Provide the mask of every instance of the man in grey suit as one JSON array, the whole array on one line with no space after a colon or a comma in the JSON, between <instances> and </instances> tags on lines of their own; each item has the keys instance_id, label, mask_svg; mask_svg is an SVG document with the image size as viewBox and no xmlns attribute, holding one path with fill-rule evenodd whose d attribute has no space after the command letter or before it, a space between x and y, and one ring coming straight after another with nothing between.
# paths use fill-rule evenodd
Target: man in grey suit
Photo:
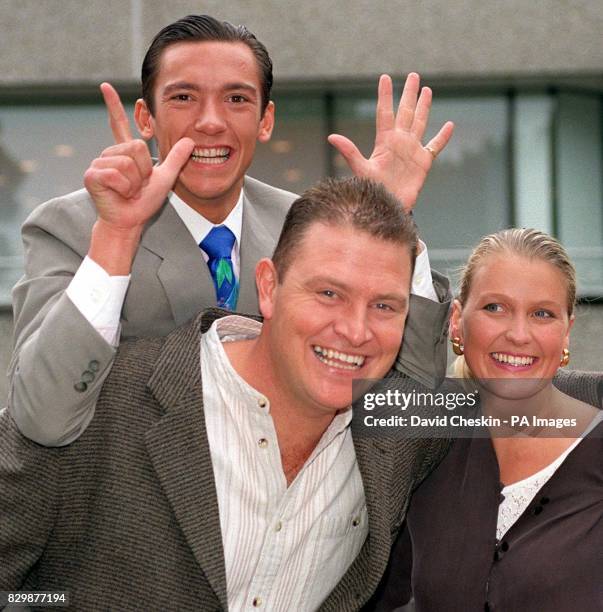
<instances>
[{"instance_id":1,"label":"man in grey suit","mask_svg":"<svg viewBox=\"0 0 603 612\"><path fill-rule=\"evenodd\" d=\"M189 16L165 27L152 42L142 67L143 98L136 102L135 121L144 140L156 139L161 163L154 166L144 141L132 139L127 118L116 91L108 84L101 85L116 143L93 161L85 176L86 189L39 206L24 224L25 275L14 288L15 348L10 368L11 384L9 406L22 433L43 444L66 444L78 437L91 419L100 388L112 364L119 338L166 334L204 308L218 303L245 312L258 312L252 272L258 260L271 254L285 214L295 196L245 176L257 143L269 140L274 123L274 105L270 100L272 64L264 46L242 26L235 27L206 16ZM330 140L346 158L356 174L379 180L411 210L435 155L445 146L453 127L448 123L426 148L422 144L432 93L425 87L418 99L418 76L410 74L397 117L393 113L391 79L382 76L379 89L376 144L372 157L366 161L350 141L334 134ZM434 363L444 364L443 330L447 311L446 288L439 286L433 296L445 303L414 296L399 367L423 381L432 382ZM206 242L217 227L227 235L226 255L211 255L215 246Z\"/></svg>"},{"instance_id":2,"label":"man in grey suit","mask_svg":"<svg viewBox=\"0 0 603 612\"><path fill-rule=\"evenodd\" d=\"M74 610L213 610L263 609L272 611L357 610L368 600L383 574L393 540L403 521L410 493L447 450L446 440L377 438L351 434L352 378L382 378L392 367L400 345L409 304L409 288L417 246L415 226L392 195L375 182L355 178L340 182L331 181L309 190L291 206L273 258L260 260L255 273L263 321L211 311L163 337L123 341L102 389L92 421L76 442L61 448L43 448L20 435L7 409L0 413L0 590L69 591ZM399 387L412 383L401 373L393 373Z\"/></svg>"}]
</instances>

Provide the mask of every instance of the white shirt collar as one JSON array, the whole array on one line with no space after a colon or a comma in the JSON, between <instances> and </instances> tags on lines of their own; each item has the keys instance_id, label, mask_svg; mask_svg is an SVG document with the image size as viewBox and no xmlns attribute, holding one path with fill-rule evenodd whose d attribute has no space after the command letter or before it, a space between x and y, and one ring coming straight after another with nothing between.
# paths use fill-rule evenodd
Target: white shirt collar
<instances>
[{"instance_id":1,"label":"white shirt collar","mask_svg":"<svg viewBox=\"0 0 603 612\"><path fill-rule=\"evenodd\" d=\"M242 397L250 397L256 400L264 397L260 392L247 383L234 369L223 347L224 342L255 338L261 333L262 325L259 321L237 315L229 315L216 320L207 332L202 336L201 343L206 343L208 354L212 355L210 367L214 368L219 379L226 381L229 387ZM352 412L351 408L340 412L335 417L319 443L316 450L319 451L327 445L338 435L344 431L350 426L352 418ZM269 403L264 410L270 412Z\"/></svg>"},{"instance_id":2,"label":"white shirt collar","mask_svg":"<svg viewBox=\"0 0 603 612\"><path fill-rule=\"evenodd\" d=\"M168 197L169 201L193 237L193 238L198 245L216 225L211 222L187 204L173 192L170 192ZM232 231L236 239L236 245L240 245L242 228L243 202L244 195L242 189L239 198L236 204L224 221L217 225L224 225Z\"/></svg>"}]
</instances>

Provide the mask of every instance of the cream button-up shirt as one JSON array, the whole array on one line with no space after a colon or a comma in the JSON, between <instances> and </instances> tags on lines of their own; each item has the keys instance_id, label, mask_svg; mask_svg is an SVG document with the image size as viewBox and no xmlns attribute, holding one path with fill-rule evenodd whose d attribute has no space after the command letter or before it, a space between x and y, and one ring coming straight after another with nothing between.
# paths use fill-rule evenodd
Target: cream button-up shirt
<instances>
[{"instance_id":1,"label":"cream button-up shirt","mask_svg":"<svg viewBox=\"0 0 603 612\"><path fill-rule=\"evenodd\" d=\"M350 430L351 410L337 415L292 483L287 487L268 399L244 381L233 368L222 346L223 342L257 336L262 328L259 322L237 316L230 316L218 320L201 339L201 354L204 413L217 491L226 573L229 610L262 609L272 611L314 611L335 587L359 552L368 534L368 522L363 485L356 458Z\"/></svg>"}]
</instances>

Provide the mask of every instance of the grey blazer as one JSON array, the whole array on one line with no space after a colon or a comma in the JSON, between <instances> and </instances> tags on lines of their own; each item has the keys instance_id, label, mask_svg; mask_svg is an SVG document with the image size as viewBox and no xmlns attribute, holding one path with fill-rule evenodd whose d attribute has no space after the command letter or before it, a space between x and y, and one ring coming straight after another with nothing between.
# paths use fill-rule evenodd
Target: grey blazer
<instances>
[{"instance_id":1,"label":"grey blazer","mask_svg":"<svg viewBox=\"0 0 603 612\"><path fill-rule=\"evenodd\" d=\"M25 274L13 290L15 348L9 370L11 379L9 406L21 431L41 444L64 444L78 436L90 420L100 389L113 361L115 350L106 343L78 311L64 292L88 251L91 230L96 218L95 206L85 190L47 202L36 209L24 224ZM146 226L133 265L130 284L122 311L122 338L165 335L204 309L215 305L215 293L210 274L193 239L172 206L165 205ZM246 177L241 246L240 296L237 308L239 312L258 313L254 271L259 258L272 256L287 210L296 196ZM435 273L435 286L442 300L440 304L412 295L404 342L397 367L428 386L444 376L446 353L446 325L449 302L447 281Z\"/></svg>"},{"instance_id":2,"label":"grey blazer","mask_svg":"<svg viewBox=\"0 0 603 612\"><path fill-rule=\"evenodd\" d=\"M70 590L73 610L223 610L227 606L225 572L216 492L204 418L199 343L200 332L208 328L216 314L209 312L165 337L124 341L120 347L113 367L102 389L92 422L76 442L63 448L43 448L20 435L7 409L0 413L0 590ZM403 521L411 491L442 457L448 445L445 440L397 440L354 436L355 450L364 485L370 531L361 552L320 609L341 612L359 609L368 599L382 577L393 541ZM395 373L400 385L411 384L404 375Z\"/></svg>"}]
</instances>

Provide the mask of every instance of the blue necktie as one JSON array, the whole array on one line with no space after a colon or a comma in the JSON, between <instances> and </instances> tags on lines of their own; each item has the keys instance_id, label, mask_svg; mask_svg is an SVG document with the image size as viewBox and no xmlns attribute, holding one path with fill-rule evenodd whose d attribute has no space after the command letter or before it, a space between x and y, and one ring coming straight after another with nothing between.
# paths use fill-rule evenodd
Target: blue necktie
<instances>
[{"instance_id":1,"label":"blue necktie","mask_svg":"<svg viewBox=\"0 0 603 612\"><path fill-rule=\"evenodd\" d=\"M216 290L217 306L235 311L238 297L239 285L235 276L231 256L235 238L231 230L222 225L213 228L198 246L209 256L208 265Z\"/></svg>"}]
</instances>

